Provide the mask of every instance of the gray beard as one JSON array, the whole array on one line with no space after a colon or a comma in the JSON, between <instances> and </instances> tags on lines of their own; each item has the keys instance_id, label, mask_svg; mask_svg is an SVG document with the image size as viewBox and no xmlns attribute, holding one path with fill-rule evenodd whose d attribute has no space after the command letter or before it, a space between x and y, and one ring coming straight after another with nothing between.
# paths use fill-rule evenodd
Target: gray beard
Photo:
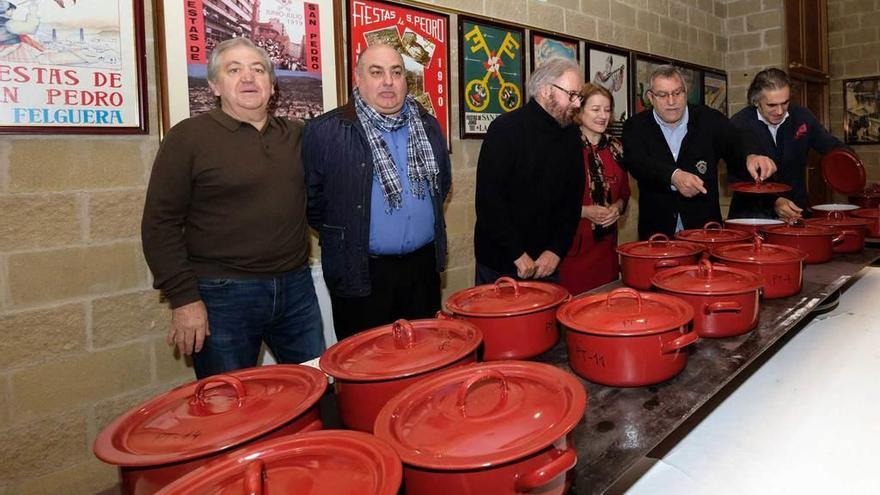
<instances>
[{"instance_id":1,"label":"gray beard","mask_svg":"<svg viewBox=\"0 0 880 495\"><path fill-rule=\"evenodd\" d=\"M548 102L546 110L557 122L563 128L567 127L573 123L574 110L573 109L561 107L556 100L551 98Z\"/></svg>"}]
</instances>

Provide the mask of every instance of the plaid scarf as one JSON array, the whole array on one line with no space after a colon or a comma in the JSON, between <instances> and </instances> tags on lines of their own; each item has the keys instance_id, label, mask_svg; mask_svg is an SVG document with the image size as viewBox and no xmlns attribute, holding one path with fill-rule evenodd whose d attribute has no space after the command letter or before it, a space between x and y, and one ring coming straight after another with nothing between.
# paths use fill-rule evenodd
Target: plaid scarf
<instances>
[{"instance_id":1,"label":"plaid scarf","mask_svg":"<svg viewBox=\"0 0 880 495\"><path fill-rule=\"evenodd\" d=\"M588 163L588 184L592 205L609 206L612 202L610 187L606 180L604 172L604 166L599 151L609 147L613 158L619 162L622 156L620 143L614 138L604 133L595 147L582 135L583 146L587 149ZM616 230L616 225L605 227L593 224L593 234L595 241Z\"/></svg>"},{"instance_id":2,"label":"plaid scarf","mask_svg":"<svg viewBox=\"0 0 880 495\"><path fill-rule=\"evenodd\" d=\"M418 199L424 199L427 190L432 195L439 193L438 181L439 169L422 123L418 106L411 95L407 95L404 104L405 110L394 116L381 115L364 101L356 87L353 93L356 112L359 120L364 127L374 161L374 169L378 175L388 209L400 209L402 203L400 178L387 144L382 137L381 132L392 132L406 125L410 134L407 144L407 175L412 185L413 196Z\"/></svg>"}]
</instances>

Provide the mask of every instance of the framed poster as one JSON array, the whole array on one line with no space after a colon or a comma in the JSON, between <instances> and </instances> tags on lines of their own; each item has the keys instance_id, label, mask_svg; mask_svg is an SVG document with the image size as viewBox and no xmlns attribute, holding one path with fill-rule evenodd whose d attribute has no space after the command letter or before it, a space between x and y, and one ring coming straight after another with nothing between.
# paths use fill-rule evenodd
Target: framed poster
<instances>
[{"instance_id":1,"label":"framed poster","mask_svg":"<svg viewBox=\"0 0 880 495\"><path fill-rule=\"evenodd\" d=\"M515 27L483 20L459 16L459 34L460 86L461 138L481 138L496 117L521 107L525 99L523 47L524 31Z\"/></svg>"},{"instance_id":2,"label":"framed poster","mask_svg":"<svg viewBox=\"0 0 880 495\"><path fill-rule=\"evenodd\" d=\"M688 90L687 93L687 100L688 104L699 104L703 103L703 85L702 70L687 66L677 65L685 77L685 82Z\"/></svg>"},{"instance_id":3,"label":"framed poster","mask_svg":"<svg viewBox=\"0 0 880 495\"><path fill-rule=\"evenodd\" d=\"M880 144L880 76L870 77L871 78L849 79L843 81L844 91L844 125L845 143L850 144Z\"/></svg>"},{"instance_id":4,"label":"framed poster","mask_svg":"<svg viewBox=\"0 0 880 495\"><path fill-rule=\"evenodd\" d=\"M0 117L0 133L142 134L147 132L147 115L143 5L140 0L91 0L77 2L73 0L2 0L0 4Z\"/></svg>"},{"instance_id":5,"label":"framed poster","mask_svg":"<svg viewBox=\"0 0 880 495\"><path fill-rule=\"evenodd\" d=\"M436 118L450 143L449 80L449 17L444 14L378 0L348 0L349 50L348 54L349 82L354 87L356 61L360 53L370 45L383 43L395 47L401 55L404 62L409 93Z\"/></svg>"},{"instance_id":6,"label":"framed poster","mask_svg":"<svg viewBox=\"0 0 880 495\"><path fill-rule=\"evenodd\" d=\"M633 86L633 100L634 104L633 113L639 113L644 110L652 108L652 106L647 96L647 92L650 88L650 76L656 67L670 62L664 60L635 55L634 60L635 72Z\"/></svg>"},{"instance_id":7,"label":"framed poster","mask_svg":"<svg viewBox=\"0 0 880 495\"><path fill-rule=\"evenodd\" d=\"M243 0L237 3L243 8L230 8L225 4L201 0L159 0L159 40L163 128L167 129L183 119L208 111L216 106L215 98L207 84L207 61L213 48L220 42L235 37L246 37L267 51L273 64L277 78L275 115L291 118L309 119L337 106L336 70L334 40L334 9L332 0Z\"/></svg>"},{"instance_id":8,"label":"framed poster","mask_svg":"<svg viewBox=\"0 0 880 495\"><path fill-rule=\"evenodd\" d=\"M604 87L611 93L614 100L614 113L612 121L608 124L608 132L617 137L621 137L623 124L630 115L630 94L629 53L604 47L587 45L587 59L585 80Z\"/></svg>"},{"instance_id":9,"label":"framed poster","mask_svg":"<svg viewBox=\"0 0 880 495\"><path fill-rule=\"evenodd\" d=\"M704 104L728 116L727 87L727 78L726 74L707 71L704 74L703 88L704 88L703 100Z\"/></svg>"},{"instance_id":10,"label":"framed poster","mask_svg":"<svg viewBox=\"0 0 880 495\"><path fill-rule=\"evenodd\" d=\"M529 30L530 50L530 71L534 71L536 68L540 67L543 62L551 58L558 57L570 59L577 63L580 63L580 42L576 39L564 37L559 35L544 33L539 31Z\"/></svg>"}]
</instances>

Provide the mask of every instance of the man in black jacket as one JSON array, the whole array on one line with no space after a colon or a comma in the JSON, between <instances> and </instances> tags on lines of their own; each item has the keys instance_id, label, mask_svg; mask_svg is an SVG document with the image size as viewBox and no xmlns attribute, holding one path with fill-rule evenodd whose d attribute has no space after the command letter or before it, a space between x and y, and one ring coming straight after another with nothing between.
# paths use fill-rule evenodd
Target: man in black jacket
<instances>
[{"instance_id":1,"label":"man in black jacket","mask_svg":"<svg viewBox=\"0 0 880 495\"><path fill-rule=\"evenodd\" d=\"M650 88L646 93L654 107L626 120L623 131L624 163L639 185L639 237L645 239L656 233L663 233L672 237L677 230L700 228L708 221L721 221L718 184L718 162L722 159L730 166L740 166L747 169L754 180L764 180L775 172L775 165L767 157L748 154L747 145L724 115L704 105L688 105L685 79L679 69L670 65L661 65L652 72Z\"/></svg>"},{"instance_id":2,"label":"man in black jacket","mask_svg":"<svg viewBox=\"0 0 880 495\"><path fill-rule=\"evenodd\" d=\"M822 154L846 145L829 133L807 108L790 103L790 81L788 75L780 69L770 68L757 73L748 90L749 106L745 107L731 118L731 123L737 128L745 132L749 139L759 147L761 153L768 155L777 164L778 170L774 180L792 186L792 190L777 196L733 194L729 217L754 217L769 218L778 217L785 220L800 217L804 209L809 206L805 180L805 170L808 152L811 148ZM746 181L743 171L731 168L730 181Z\"/></svg>"},{"instance_id":3,"label":"man in black jacket","mask_svg":"<svg viewBox=\"0 0 880 495\"><path fill-rule=\"evenodd\" d=\"M582 102L581 90L583 83L580 67L569 60L555 58L546 62L532 74L528 84L529 101L524 107L499 117L492 122L483 141L478 162L475 204L477 216L474 235L477 284L491 283L503 275L527 279L557 278L559 262L569 248L578 224L585 178L581 146L577 126L571 126L573 117Z\"/></svg>"}]
</instances>

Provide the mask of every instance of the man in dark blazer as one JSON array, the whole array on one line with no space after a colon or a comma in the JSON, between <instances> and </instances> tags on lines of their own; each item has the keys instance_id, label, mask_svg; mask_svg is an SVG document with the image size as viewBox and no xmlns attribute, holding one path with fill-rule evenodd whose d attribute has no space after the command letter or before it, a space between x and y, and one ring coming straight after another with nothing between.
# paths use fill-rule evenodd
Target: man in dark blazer
<instances>
[{"instance_id":1,"label":"man in dark blazer","mask_svg":"<svg viewBox=\"0 0 880 495\"><path fill-rule=\"evenodd\" d=\"M780 69L770 68L757 73L748 90L749 105L733 116L730 121L736 128L746 133L747 138L776 163L778 170L773 180L792 186L792 190L778 195L754 195L734 193L731 203L730 218L748 217L792 219L801 217L803 212L809 206L805 176L807 156L811 148L822 155L845 146L839 139L830 134L809 109L791 103L790 90L791 84L788 75ZM733 182L749 180L744 171L731 168L728 178Z\"/></svg>"},{"instance_id":2,"label":"man in dark blazer","mask_svg":"<svg viewBox=\"0 0 880 495\"><path fill-rule=\"evenodd\" d=\"M775 165L767 157L749 154L751 146L741 138L739 133L720 112L703 105L688 105L685 79L679 69L670 65L661 65L653 71L647 95L653 107L628 119L623 129L624 162L639 185L639 238L645 239L656 233L663 233L671 237L679 230L701 228L707 221L721 221L718 180L718 162L723 159L727 164L745 168L754 180L764 180L775 172Z\"/></svg>"}]
</instances>

